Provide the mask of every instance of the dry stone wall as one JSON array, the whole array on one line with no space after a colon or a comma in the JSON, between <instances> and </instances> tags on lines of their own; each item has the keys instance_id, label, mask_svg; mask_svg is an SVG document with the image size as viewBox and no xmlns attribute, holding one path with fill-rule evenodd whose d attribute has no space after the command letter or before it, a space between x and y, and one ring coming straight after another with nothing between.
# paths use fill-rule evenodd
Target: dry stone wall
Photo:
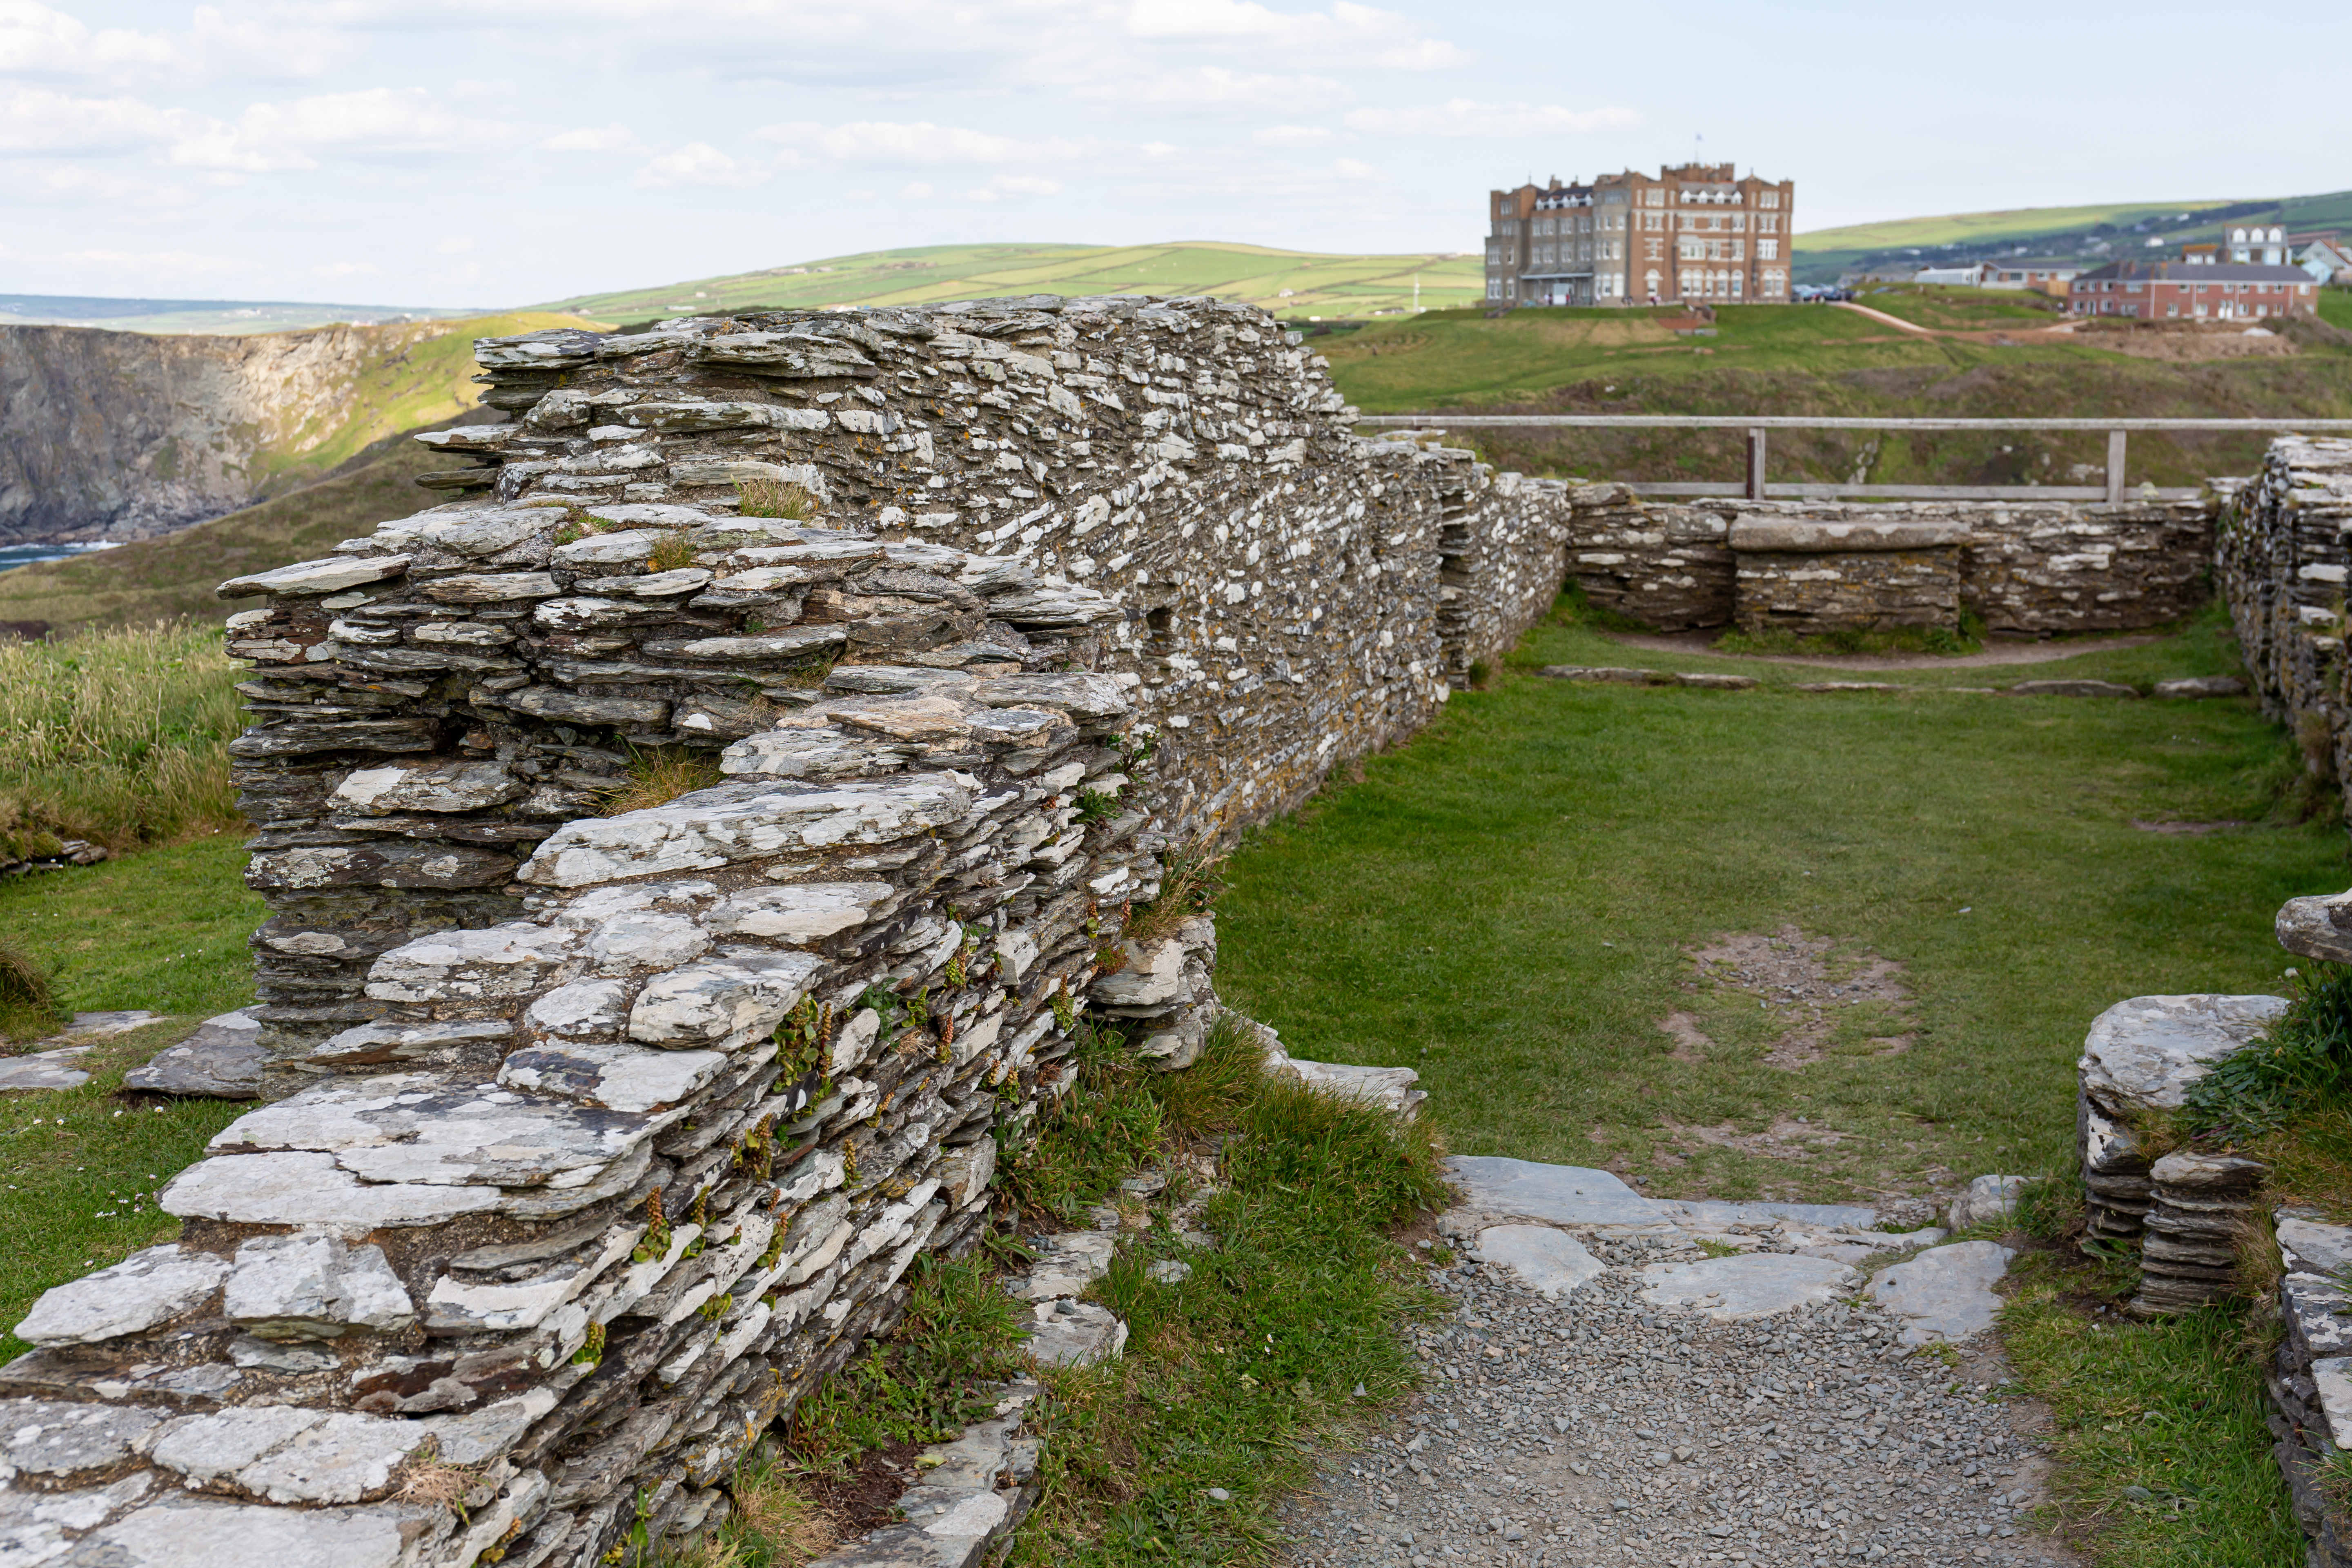
<instances>
[{"instance_id":1,"label":"dry stone wall","mask_svg":"<svg viewBox=\"0 0 2352 1568\"><path fill-rule=\"evenodd\" d=\"M2209 595L2211 508L2204 503L2132 502L2126 505L1929 501L1846 505L1798 501L1707 500L1685 505L1643 503L1621 485L1576 487L1567 568L1590 601L1662 631L1778 624L1805 633L1856 625L1956 624L1961 605L1981 616L1992 631L2013 635L2135 629L2179 619L2204 603ZM1886 550L1856 551L1849 535L1885 530L1917 536L1909 560L1890 560Z\"/></svg>"},{"instance_id":2,"label":"dry stone wall","mask_svg":"<svg viewBox=\"0 0 2352 1568\"><path fill-rule=\"evenodd\" d=\"M1210 921L1125 938L1129 907L1157 894L1169 836L1206 836L1297 801L1337 760L1409 733L1478 658L1496 658L1557 588L1567 509L1559 487L1504 485L1432 438L1356 440L1321 374L1255 311L1129 300L689 323L639 337L546 336L482 345L492 399L523 417L436 441L493 462L440 478L461 499L223 592L264 602L231 618L254 725L234 746L269 921L257 935L264 1097L163 1194L182 1237L46 1295L18 1330L39 1348L0 1372L0 1532L28 1561L184 1564L257 1561L585 1568L641 1526L656 1541L707 1527L736 1456L902 1309L914 1258L978 1239L998 1153L1058 1093L1080 1010L1118 1021L1165 1068L1190 1062L1215 1010ZM997 1522L979 1505L924 1524L944 1563L971 1555ZM788 518L741 516L738 487L761 479L796 486ZM648 768L700 757L724 780L664 799Z\"/></svg>"},{"instance_id":3,"label":"dry stone wall","mask_svg":"<svg viewBox=\"0 0 2352 1568\"><path fill-rule=\"evenodd\" d=\"M2313 770L2352 779L2352 726L2347 726L2344 651L2346 581L2352 563L2346 531L2352 528L2352 440L2285 437L2272 444L2260 474L2248 480L2217 482L2216 573L2239 639L2246 670L2266 714L2290 724Z\"/></svg>"}]
</instances>

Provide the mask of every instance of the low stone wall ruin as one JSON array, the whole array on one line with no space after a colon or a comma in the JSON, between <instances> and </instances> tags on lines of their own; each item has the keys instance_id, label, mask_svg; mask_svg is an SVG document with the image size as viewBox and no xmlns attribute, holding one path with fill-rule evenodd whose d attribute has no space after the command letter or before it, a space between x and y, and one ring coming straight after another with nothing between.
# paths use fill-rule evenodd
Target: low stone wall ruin
<instances>
[{"instance_id":1,"label":"low stone wall ruin","mask_svg":"<svg viewBox=\"0 0 2352 1568\"><path fill-rule=\"evenodd\" d=\"M1963 607L2003 635L2130 630L2164 624L2190 614L2209 598L2211 509L2203 503L2099 504L1916 501L1863 504L1722 500L1679 504L1641 502L1622 485L1574 487L1567 568L1590 602L1660 630L1782 627L1805 634L1870 626L1957 626Z\"/></svg>"},{"instance_id":2,"label":"low stone wall ruin","mask_svg":"<svg viewBox=\"0 0 2352 1568\"><path fill-rule=\"evenodd\" d=\"M436 477L457 499L309 562L224 586L266 603L231 619L254 726L233 746L269 921L256 937L265 1098L163 1194L182 1237L46 1295L17 1331L40 1347L0 1373L14 1545L124 1564L249 1560L586 1568L640 1527L655 1542L707 1527L737 1455L902 1310L913 1260L978 1239L997 1155L1072 1079L1063 1066L1081 1009L1115 1022L1164 1068L1191 1061L1214 1011L1209 921L1131 937L1129 910L1158 893L1167 840L1208 837L1297 802L1336 762L1411 733L1478 660L1498 658L1559 587L1565 489L1496 480L1431 437L1360 441L1321 374L1259 312L1206 302L1058 301L690 322L644 335L542 334L482 344L493 402L522 417L434 438L486 462ZM663 799L657 773L699 758L726 781ZM740 486L791 484L767 509L802 516L743 517ZM925 1531L986 1532L1002 1521L960 1507ZM463 1495L423 1501L409 1482L431 1470Z\"/></svg>"},{"instance_id":3,"label":"low stone wall ruin","mask_svg":"<svg viewBox=\"0 0 2352 1568\"><path fill-rule=\"evenodd\" d=\"M2238 637L2247 674L2265 713L2290 725L2312 769L2336 782L2352 778L2352 699L2347 699L2345 658L2345 584L2352 565L2352 439L2287 437L2273 442L2261 472L2251 479L2217 482L2216 575Z\"/></svg>"}]
</instances>

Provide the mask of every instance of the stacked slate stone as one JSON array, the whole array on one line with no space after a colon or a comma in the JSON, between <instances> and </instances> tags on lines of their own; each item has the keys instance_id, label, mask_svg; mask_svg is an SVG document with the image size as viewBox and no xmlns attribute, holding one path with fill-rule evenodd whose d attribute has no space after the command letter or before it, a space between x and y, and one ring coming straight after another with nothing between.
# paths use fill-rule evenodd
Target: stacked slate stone
<instances>
[{"instance_id":1,"label":"stacked slate stone","mask_svg":"<svg viewBox=\"0 0 2352 1568\"><path fill-rule=\"evenodd\" d=\"M2154 1318L2190 1310L2231 1293L2237 1276L2240 1243L2249 1223L2258 1217L2257 1190L2268 1169L2259 1162L2232 1155L2179 1151L2155 1161L2150 1172L2151 1201L2145 1216L2139 1287L2126 1309L2137 1316Z\"/></svg>"},{"instance_id":2,"label":"stacked slate stone","mask_svg":"<svg viewBox=\"0 0 2352 1568\"><path fill-rule=\"evenodd\" d=\"M905 534L1012 559L1100 590L1119 603L1099 668L1135 678L1138 719L1157 727L1171 830L1188 839L1227 832L1303 801L1336 762L1401 740L1423 726L1475 659L1496 658L1533 616L1441 616L1446 588L1531 579L1539 615L1557 587L1566 500L1557 486L1501 492L1470 453L1410 440L1361 440L1319 360L1261 310L1210 300L1034 297L909 310L764 313L669 321L640 333L546 332L482 343L488 402L520 417L425 437L480 465L443 476L508 500L723 505L748 481L791 484L877 535Z\"/></svg>"},{"instance_id":3,"label":"stacked slate stone","mask_svg":"<svg viewBox=\"0 0 2352 1568\"><path fill-rule=\"evenodd\" d=\"M366 962L362 1020L277 1063L310 1086L232 1123L162 1197L183 1237L46 1294L17 1331L38 1346L0 1378L0 1429L19 1434L5 1519L34 1552L126 1564L247 1560L461 1565L495 1548L509 1568L585 1568L641 1526L656 1542L710 1525L737 1455L900 1310L913 1259L978 1238L999 1143L1068 1083L1069 1027L1129 905L1158 892L1158 846L1121 683L1086 668L1112 604L1000 557L669 505L505 508L488 501L389 525L341 554L247 581L272 596L237 627L261 712L246 764L282 809L255 858L285 951L344 956L374 928L412 927ZM719 755L725 782L615 816L583 813L638 746L687 734L740 736ZM496 858L496 881L459 880Z\"/></svg>"},{"instance_id":4,"label":"stacked slate stone","mask_svg":"<svg viewBox=\"0 0 2352 1568\"><path fill-rule=\"evenodd\" d=\"M2241 643L2247 671L2266 712L2294 726L2301 739L2309 729L2324 734L2339 777L2347 777L2343 659L2346 582L2352 561L2345 532L2352 524L2352 439L2287 437L2273 441L2258 476L2227 488L2215 547L2217 576Z\"/></svg>"},{"instance_id":5,"label":"stacked slate stone","mask_svg":"<svg viewBox=\"0 0 2352 1568\"><path fill-rule=\"evenodd\" d=\"M2150 1111L2179 1110L2189 1089L2217 1060L2242 1048L2263 1033L2288 1006L2282 997L2195 994L2137 997L2113 1005L2092 1023L2078 1066L2078 1153L2086 1191L2088 1244L2138 1243L2157 1198L2155 1175L2134 1131L2136 1121ZM2181 1190L2186 1205L2196 1202L2185 1182Z\"/></svg>"},{"instance_id":6,"label":"stacked slate stone","mask_svg":"<svg viewBox=\"0 0 2352 1568\"><path fill-rule=\"evenodd\" d=\"M2352 1521L2328 1473L2330 1461L2352 1444L2352 1291L2345 1282L2352 1274L2352 1228L2320 1222L2317 1215L2282 1209L2273 1216L2283 1270L2277 1299L2283 1334L2265 1380L2273 1406L2267 1419L2275 1439L2274 1456L2288 1482L2295 1511L2319 1568L2352 1568Z\"/></svg>"},{"instance_id":7,"label":"stacked slate stone","mask_svg":"<svg viewBox=\"0 0 2352 1568\"><path fill-rule=\"evenodd\" d=\"M1885 572L1888 564L1838 548L1834 530L1909 530L1936 552L1929 596L1951 624L1964 604L1999 632L2131 629L2176 620L2202 604L2213 528L2211 502L2142 502L2118 506L2043 503L1919 501L1873 503L1707 500L1683 506L1643 506L1624 485L1575 488L1569 567L1589 599L1653 627L1678 630L1726 626L1739 618L1735 572L1777 576L1818 572L1824 555L1839 557L1858 586L1868 590L1873 576L1887 576L1879 620L1902 625L1924 603L1919 584ZM1870 613L1866 599L1823 624L1822 630ZM1737 523L1764 542L1738 550ZM1792 549L1809 531L1815 541Z\"/></svg>"},{"instance_id":8,"label":"stacked slate stone","mask_svg":"<svg viewBox=\"0 0 2352 1568\"><path fill-rule=\"evenodd\" d=\"M1661 631L1678 631L1726 626L1733 620L1735 591L1733 557L1727 544L1728 514L1696 506L1644 505L1628 486L1579 485L1570 491L1574 510L1566 570L1591 604Z\"/></svg>"}]
</instances>

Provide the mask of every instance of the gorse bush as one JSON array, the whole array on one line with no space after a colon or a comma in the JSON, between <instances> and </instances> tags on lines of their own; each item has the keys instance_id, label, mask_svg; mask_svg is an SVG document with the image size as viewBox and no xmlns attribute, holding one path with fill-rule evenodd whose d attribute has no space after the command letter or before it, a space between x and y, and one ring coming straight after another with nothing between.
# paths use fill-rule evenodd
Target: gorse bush
<instances>
[{"instance_id":1,"label":"gorse bush","mask_svg":"<svg viewBox=\"0 0 2352 1568\"><path fill-rule=\"evenodd\" d=\"M52 853L59 837L86 838L119 851L234 826L240 821L228 775L227 745L244 726L235 685L240 670L225 656L220 628L174 623L89 632L64 641L0 643L0 851Z\"/></svg>"},{"instance_id":2,"label":"gorse bush","mask_svg":"<svg viewBox=\"0 0 2352 1568\"><path fill-rule=\"evenodd\" d=\"M2273 1133L2304 1114L2352 1104L2352 967L2317 962L2297 980L2288 1010L2266 1034L2217 1062L2188 1090L2182 1113L2190 1133L2204 1138L2240 1142Z\"/></svg>"}]
</instances>

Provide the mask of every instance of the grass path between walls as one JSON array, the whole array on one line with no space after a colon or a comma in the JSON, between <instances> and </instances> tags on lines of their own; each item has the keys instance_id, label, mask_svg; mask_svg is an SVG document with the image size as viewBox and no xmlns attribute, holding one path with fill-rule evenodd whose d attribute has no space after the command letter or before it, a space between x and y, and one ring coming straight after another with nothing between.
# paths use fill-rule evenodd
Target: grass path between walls
<instances>
[{"instance_id":1,"label":"grass path between walls","mask_svg":"<svg viewBox=\"0 0 2352 1568\"><path fill-rule=\"evenodd\" d=\"M1879 1202L1933 1193L1989 1171L2072 1178L2076 1058L2089 1020L2116 1000L2148 993L2277 991L2286 962L2271 931L2281 901L2352 882L2340 827L2290 822L2274 805L2295 774L2288 740L2248 702L1984 697L1938 689L2083 676L2132 682L2236 670L2234 646L2210 615L2165 642L2009 671L1981 668L1857 675L1934 689L1912 694L1803 694L1789 689L1839 671L1627 648L1572 621L1537 627L1488 690L1457 694L1436 726L1249 839L1227 865L1219 917L1221 993L1307 1058L1417 1068L1433 1097L1423 1110L1454 1151L1611 1167L1658 1195ZM2224 1312L2143 1326L2115 1314L2116 1280L2051 1245L2017 1275L2006 1336L2021 1386L2053 1410L2059 1525L2095 1562L2120 1568L2284 1568L2302 1556L2262 1425L2258 1354ZM1790 1068L1767 1059L1805 1010L1691 956L1730 937L1789 931L1828 946L1822 967L1834 983L1890 976L1899 993L1830 1006L1817 1059ZM1767 682L1748 692L1556 682L1532 673L1548 663L1737 670Z\"/></svg>"}]
</instances>

